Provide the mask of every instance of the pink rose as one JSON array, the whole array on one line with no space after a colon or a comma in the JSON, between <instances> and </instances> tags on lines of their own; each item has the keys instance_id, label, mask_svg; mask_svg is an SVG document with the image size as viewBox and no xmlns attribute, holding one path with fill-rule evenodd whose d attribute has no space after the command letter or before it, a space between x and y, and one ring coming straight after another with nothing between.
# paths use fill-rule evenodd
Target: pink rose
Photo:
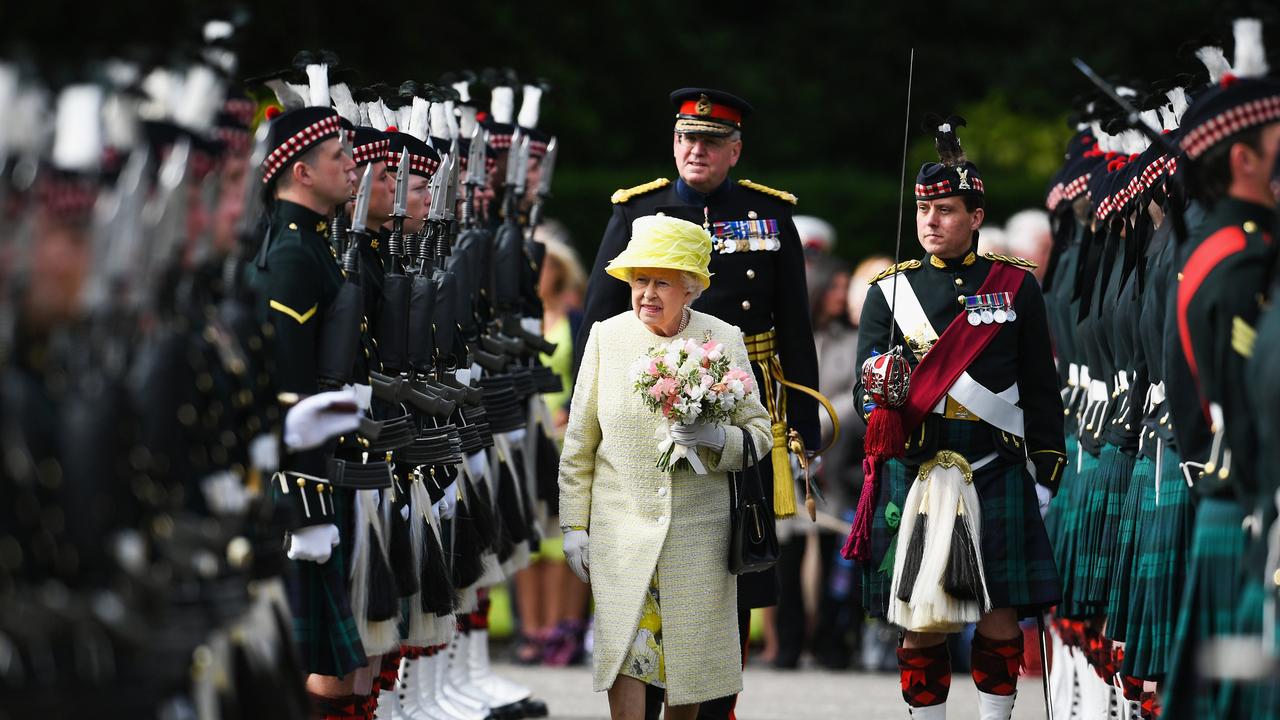
<instances>
[{"instance_id":1,"label":"pink rose","mask_svg":"<svg viewBox=\"0 0 1280 720\"><path fill-rule=\"evenodd\" d=\"M653 377L658 377L661 373L658 367L657 360L652 358L647 370L647 374Z\"/></svg>"}]
</instances>

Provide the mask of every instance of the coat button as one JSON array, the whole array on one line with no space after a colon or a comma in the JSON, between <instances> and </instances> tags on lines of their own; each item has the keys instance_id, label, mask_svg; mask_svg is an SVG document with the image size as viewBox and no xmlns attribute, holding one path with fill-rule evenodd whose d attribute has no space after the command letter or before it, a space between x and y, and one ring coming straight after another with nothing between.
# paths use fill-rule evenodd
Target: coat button
<instances>
[{"instance_id":1,"label":"coat button","mask_svg":"<svg viewBox=\"0 0 1280 720\"><path fill-rule=\"evenodd\" d=\"M741 304L742 309L745 311L749 311L751 308L751 304L749 300L744 300Z\"/></svg>"},{"instance_id":2,"label":"coat button","mask_svg":"<svg viewBox=\"0 0 1280 720\"><path fill-rule=\"evenodd\" d=\"M966 298L964 295L961 295L957 296L957 302L962 305L966 304L965 303Z\"/></svg>"},{"instance_id":3,"label":"coat button","mask_svg":"<svg viewBox=\"0 0 1280 720\"><path fill-rule=\"evenodd\" d=\"M954 281L957 286L962 286L964 283L963 279L959 277L958 277L954 279Z\"/></svg>"},{"instance_id":4,"label":"coat button","mask_svg":"<svg viewBox=\"0 0 1280 720\"><path fill-rule=\"evenodd\" d=\"M667 494L667 487L660 487L657 492L658 497L665 497Z\"/></svg>"},{"instance_id":5,"label":"coat button","mask_svg":"<svg viewBox=\"0 0 1280 720\"><path fill-rule=\"evenodd\" d=\"M748 219L754 220L758 218L758 214L753 210L749 210L747 216L748 214Z\"/></svg>"},{"instance_id":6,"label":"coat button","mask_svg":"<svg viewBox=\"0 0 1280 720\"><path fill-rule=\"evenodd\" d=\"M757 276L756 275L755 271L752 269L748 269L746 272L746 277L749 279L753 279Z\"/></svg>"}]
</instances>

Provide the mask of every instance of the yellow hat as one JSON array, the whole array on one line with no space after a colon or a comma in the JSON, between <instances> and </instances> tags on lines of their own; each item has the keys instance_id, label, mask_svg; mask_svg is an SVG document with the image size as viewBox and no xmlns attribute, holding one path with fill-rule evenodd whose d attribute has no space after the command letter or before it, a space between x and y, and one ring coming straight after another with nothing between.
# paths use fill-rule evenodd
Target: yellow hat
<instances>
[{"instance_id":1,"label":"yellow hat","mask_svg":"<svg viewBox=\"0 0 1280 720\"><path fill-rule=\"evenodd\" d=\"M639 268L657 268L684 271L697 277L704 291L710 284L711 275L708 270L711 246L711 238L705 229L694 223L667 216L642 216L633 221L631 239L627 247L607 265L606 272L617 279L629 282L631 278L631 270Z\"/></svg>"}]
</instances>

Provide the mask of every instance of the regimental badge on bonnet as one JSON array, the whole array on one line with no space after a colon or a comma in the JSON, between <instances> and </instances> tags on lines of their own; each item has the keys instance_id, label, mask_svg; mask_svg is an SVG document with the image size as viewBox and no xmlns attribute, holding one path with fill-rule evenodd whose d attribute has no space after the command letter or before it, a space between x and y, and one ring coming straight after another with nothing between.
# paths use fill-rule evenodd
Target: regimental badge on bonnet
<instances>
[{"instance_id":1,"label":"regimental badge on bonnet","mask_svg":"<svg viewBox=\"0 0 1280 720\"><path fill-rule=\"evenodd\" d=\"M917 200L931 200L964 194L982 197L984 193L984 185L977 167L968 159L956 133L956 129L967 126L963 117L953 115L944 120L940 116L930 113L925 116L923 129L934 135L939 161L926 163L921 168L916 178L915 195Z\"/></svg>"},{"instance_id":2,"label":"regimental badge on bonnet","mask_svg":"<svg viewBox=\"0 0 1280 720\"><path fill-rule=\"evenodd\" d=\"M705 94L701 94L696 104L695 109L698 115L706 116L710 114L712 109L712 104Z\"/></svg>"}]
</instances>

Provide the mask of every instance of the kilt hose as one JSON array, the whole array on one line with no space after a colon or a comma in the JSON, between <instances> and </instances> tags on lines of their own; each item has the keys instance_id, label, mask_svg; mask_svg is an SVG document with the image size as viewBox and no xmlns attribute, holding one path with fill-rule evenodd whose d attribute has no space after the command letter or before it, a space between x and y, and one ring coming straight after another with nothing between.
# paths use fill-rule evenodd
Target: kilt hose
<instances>
[{"instance_id":1,"label":"kilt hose","mask_svg":"<svg viewBox=\"0 0 1280 720\"><path fill-rule=\"evenodd\" d=\"M348 585L353 529L354 494L351 490L335 489L331 496L334 502L335 518L342 539L334 549L330 559L326 563L292 562L292 571L286 574L293 620L293 629L303 670L308 673L340 677L366 665L368 661L350 605Z\"/></svg>"},{"instance_id":2,"label":"kilt hose","mask_svg":"<svg viewBox=\"0 0 1280 720\"><path fill-rule=\"evenodd\" d=\"M987 587L993 608L1015 608L1020 617L1031 617L1058 603L1061 597L1061 586L1049 539L1040 516L1034 482L1025 464L997 458L972 473L981 508L981 550ZM894 560L898 546L898 527L902 507L919 468L891 459L881 469L881 479L876 489L875 508L871 524L871 553L868 562L860 563L864 606L872 617L885 619L889 606ZM950 449L965 455L963 448L976 446L975 434L991 432L986 423L959 421L941 423L939 449ZM981 455L966 458L972 463L987 453Z\"/></svg>"},{"instance_id":3,"label":"kilt hose","mask_svg":"<svg viewBox=\"0 0 1280 720\"><path fill-rule=\"evenodd\" d=\"M1163 680L1170 661L1179 609L1181 605L1187 572L1190 539L1193 531L1194 511L1189 490L1180 469L1178 455L1171 448L1161 446L1158 467L1158 489L1148 498L1145 493L1141 502L1145 521L1139 520L1142 528L1137 534L1134 585L1130 593L1129 620L1122 674L1149 680Z\"/></svg>"},{"instance_id":4,"label":"kilt hose","mask_svg":"<svg viewBox=\"0 0 1280 720\"><path fill-rule=\"evenodd\" d=\"M1230 499L1204 498L1199 500L1191 542L1189 570L1177 623L1173 655L1166 679L1163 702L1165 720L1220 717L1219 701L1222 690L1221 684L1203 677L1197 664L1206 640L1232 634L1236 626L1236 615L1243 587L1241 571L1245 547L1244 513L1237 501Z\"/></svg>"}]
</instances>

